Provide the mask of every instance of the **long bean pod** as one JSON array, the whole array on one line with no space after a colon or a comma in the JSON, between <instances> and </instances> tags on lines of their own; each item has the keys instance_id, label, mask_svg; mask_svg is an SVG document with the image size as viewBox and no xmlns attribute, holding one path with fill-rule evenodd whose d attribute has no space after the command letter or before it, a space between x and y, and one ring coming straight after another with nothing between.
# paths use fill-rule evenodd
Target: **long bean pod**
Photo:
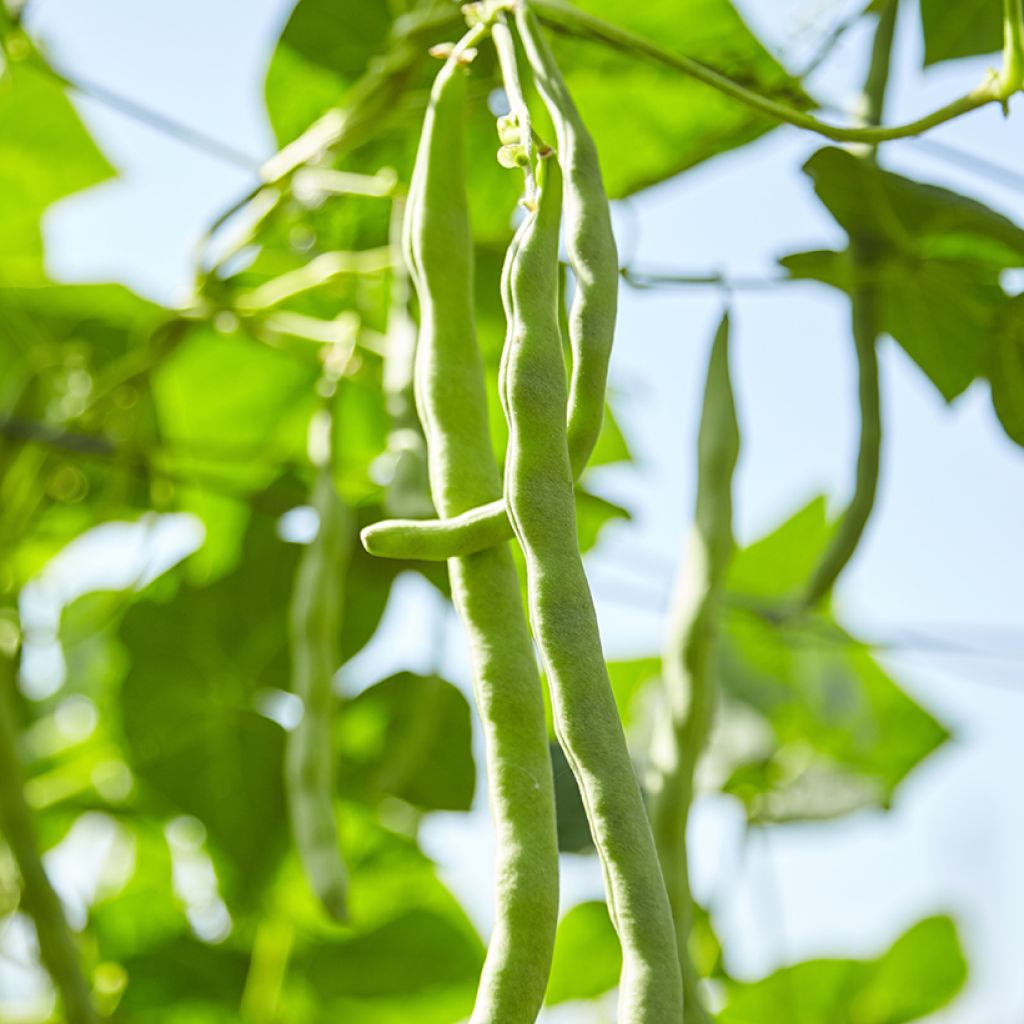
<instances>
[{"instance_id":1,"label":"long bean pod","mask_svg":"<svg viewBox=\"0 0 1024 1024\"><path fill-rule=\"evenodd\" d=\"M292 831L308 882L329 916L338 921L346 921L348 884L346 867L340 853L333 794L334 762L332 753L333 679L340 664L338 641L343 595L342 583L351 548L350 512L335 490L329 458L324 457L317 468L309 502L318 514L319 527L315 539L304 549L297 568L290 610L290 630L293 689L303 702L303 717L288 737L285 764L286 788Z\"/></svg>"},{"instance_id":2,"label":"long bean pod","mask_svg":"<svg viewBox=\"0 0 1024 1024\"><path fill-rule=\"evenodd\" d=\"M564 197L567 253L577 283L568 324L572 366L567 408L569 453L574 478L580 477L596 445L603 421L607 376L616 319L619 270L617 252L596 150L534 16L521 4L516 7L516 22L536 83L554 124L559 162L565 184ZM392 519L365 528L361 539L369 552L384 557L437 560L482 550L513 536L504 500L469 510L461 516L437 520ZM506 44L504 65L511 60ZM514 112L524 106L518 100L513 105Z\"/></svg>"},{"instance_id":3,"label":"long bean pod","mask_svg":"<svg viewBox=\"0 0 1024 1024\"><path fill-rule=\"evenodd\" d=\"M475 677L475 694L485 739L491 809L496 832L496 917L471 1024L533 1024L541 1007L549 973L558 913L558 863L553 790L540 680L509 545L503 544L449 562L453 599L468 634ZM456 50L436 78L424 125L410 192L408 255L420 301L421 323L416 362L416 396L426 437L432 497L441 515L455 515L501 496L501 479L490 441L483 362L477 345L473 304L473 249L467 201L463 130L466 81Z\"/></svg>"},{"instance_id":4,"label":"long bean pod","mask_svg":"<svg viewBox=\"0 0 1024 1024\"><path fill-rule=\"evenodd\" d=\"M682 1019L682 993L670 908L640 790L629 755L605 665L595 611L577 543L575 503L566 429L566 383L558 315L558 245L561 193L558 163L549 156L542 161L538 208L530 214L511 268L509 324L501 392L510 435L505 474L505 492L512 524L526 560L531 621L548 675L556 732L576 778L605 875L609 907L623 950L619 1024L664 1024Z\"/></svg>"},{"instance_id":5,"label":"long bean pod","mask_svg":"<svg viewBox=\"0 0 1024 1024\"><path fill-rule=\"evenodd\" d=\"M697 973L688 949L694 916L686 841L687 826L694 793L695 771L710 735L716 700L716 674L720 613L726 575L733 550L732 482L741 444L728 365L729 321L724 317L716 335L708 367L698 442L698 480L694 528L688 535L669 619L663 662L663 676L669 715L660 719L653 749L652 823L674 918L679 959L683 982L686 1024L705 1024L709 1019L700 998Z\"/></svg>"},{"instance_id":6,"label":"long bean pod","mask_svg":"<svg viewBox=\"0 0 1024 1024\"><path fill-rule=\"evenodd\" d=\"M35 925L41 959L61 999L64 1017L69 1024L96 1024L98 1017L91 1001L90 990L79 961L79 955L60 902L43 866L30 810L24 796L22 770L17 751L17 738L12 697L15 673L12 661L0 650L0 829L9 846L21 876L25 908Z\"/></svg>"}]
</instances>

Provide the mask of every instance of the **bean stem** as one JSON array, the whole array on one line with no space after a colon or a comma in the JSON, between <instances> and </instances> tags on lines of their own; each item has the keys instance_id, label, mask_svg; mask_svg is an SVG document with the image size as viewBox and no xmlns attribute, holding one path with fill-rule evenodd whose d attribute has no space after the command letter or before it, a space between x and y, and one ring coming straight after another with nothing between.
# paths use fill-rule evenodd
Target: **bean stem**
<instances>
[{"instance_id":1,"label":"bean stem","mask_svg":"<svg viewBox=\"0 0 1024 1024\"><path fill-rule=\"evenodd\" d=\"M851 297L852 333L857 363L860 430L854 493L842 517L836 534L817 566L798 605L801 612L811 609L827 597L858 548L875 505L880 468L882 440L881 402L877 344L881 332L879 288L872 275L878 247L870 237L856 231L851 234L850 247L853 278ZM865 115L870 124L882 120L889 78L892 50L900 0L889 0L879 14L864 91ZM861 159L874 162L877 151L873 146Z\"/></svg>"},{"instance_id":2,"label":"bean stem","mask_svg":"<svg viewBox=\"0 0 1024 1024\"><path fill-rule=\"evenodd\" d=\"M25 908L35 924L41 958L59 994L68 1024L96 1024L97 1016L92 1003L89 987L80 964L79 955L60 902L43 866L32 816L24 795L24 780L17 752L17 732L13 702L15 668L10 658L0 651L0 825L21 875Z\"/></svg>"},{"instance_id":3,"label":"bean stem","mask_svg":"<svg viewBox=\"0 0 1024 1024\"><path fill-rule=\"evenodd\" d=\"M595 40L618 49L645 57L697 80L774 120L816 133L833 141L875 144L919 135L935 127L995 102L1005 104L1012 95L1021 89L1024 65L1019 15L1021 0L1005 0L1005 53L1010 57L1001 73L991 74L973 90L926 115L901 125L851 127L832 124L752 90L696 59L675 53L644 37L577 8L564 0L529 0L540 19L551 27Z\"/></svg>"}]
</instances>

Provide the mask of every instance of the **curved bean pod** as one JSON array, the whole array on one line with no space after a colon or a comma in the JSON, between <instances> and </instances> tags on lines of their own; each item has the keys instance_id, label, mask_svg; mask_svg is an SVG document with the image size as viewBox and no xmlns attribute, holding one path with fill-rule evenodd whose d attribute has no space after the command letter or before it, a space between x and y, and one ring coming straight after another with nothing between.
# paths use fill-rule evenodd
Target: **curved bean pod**
<instances>
[{"instance_id":1,"label":"curved bean pod","mask_svg":"<svg viewBox=\"0 0 1024 1024\"><path fill-rule=\"evenodd\" d=\"M607 674L594 607L577 543L575 503L566 429L566 385L558 315L558 241L561 206L560 174L555 159L542 159L538 207L529 217L511 268L509 326L501 392L510 437L505 474L505 492L512 524L526 560L531 621L547 672L557 735L578 783L605 876L609 908L623 948L619 1024L666 1024L682 1018L682 993L671 913L652 835Z\"/></svg>"},{"instance_id":2,"label":"curved bean pod","mask_svg":"<svg viewBox=\"0 0 1024 1024\"><path fill-rule=\"evenodd\" d=\"M475 677L475 694L485 738L490 799L496 834L496 919L471 1020L472 1024L533 1024L542 1004L550 968L558 911L558 861L553 788L540 681L510 548L504 544L449 562L453 599L468 634ZM453 55L435 79L413 175L409 249L422 312L416 361L416 397L426 437L432 497L441 515L455 515L500 497L502 485L489 434L484 369L476 338L473 302L473 247L469 219L463 149L465 75Z\"/></svg>"},{"instance_id":3,"label":"curved bean pod","mask_svg":"<svg viewBox=\"0 0 1024 1024\"><path fill-rule=\"evenodd\" d=\"M604 190L596 148L580 116L534 16L522 4L516 7L516 24L537 85L555 126L559 162L566 187L564 196L567 252L577 284L568 322L572 367L567 407L569 453L574 478L580 477L597 443L603 420L608 369L617 311L619 266L608 201ZM513 536L504 502L496 502L447 520L386 520L365 529L361 537L367 552L384 557L433 560L476 552Z\"/></svg>"},{"instance_id":4,"label":"curved bean pod","mask_svg":"<svg viewBox=\"0 0 1024 1024\"><path fill-rule=\"evenodd\" d=\"M336 921L347 921L348 876L340 853L333 801L332 713L334 701L332 682L339 665L338 634L342 597L342 581L349 555L350 527L348 510L336 493L329 464L318 466L309 501L319 515L317 537L304 549L297 568L290 611L290 630L293 690L303 700L303 717L288 737L285 758L285 780L292 830L307 880L328 914Z\"/></svg>"},{"instance_id":5,"label":"curved bean pod","mask_svg":"<svg viewBox=\"0 0 1024 1024\"><path fill-rule=\"evenodd\" d=\"M516 22L537 87L553 121L564 188L565 239L569 262L577 283L569 317L569 337L573 361L568 402L568 448L574 477L580 477L597 443L603 420L608 370L616 322L619 274L618 255L596 148L592 138L582 120L537 21L524 3L516 6Z\"/></svg>"}]
</instances>

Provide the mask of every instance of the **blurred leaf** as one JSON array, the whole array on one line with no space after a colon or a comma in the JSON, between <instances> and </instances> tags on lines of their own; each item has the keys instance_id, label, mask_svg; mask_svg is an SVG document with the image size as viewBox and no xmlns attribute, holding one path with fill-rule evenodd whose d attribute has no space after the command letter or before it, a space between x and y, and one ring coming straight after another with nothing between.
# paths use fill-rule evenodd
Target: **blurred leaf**
<instances>
[{"instance_id":1,"label":"blurred leaf","mask_svg":"<svg viewBox=\"0 0 1024 1024\"><path fill-rule=\"evenodd\" d=\"M874 960L831 959L812 960L782 969L760 981L747 983L733 981L726 984L727 1003L718 1018L722 1024L827 1024L898 1024L921 1019L949 1004L967 979L967 968L953 922L948 917L933 917L921 921L899 938L890 949Z\"/></svg>"},{"instance_id":2,"label":"blurred leaf","mask_svg":"<svg viewBox=\"0 0 1024 1024\"><path fill-rule=\"evenodd\" d=\"M284 615L296 556L293 549L276 538L270 525L257 519L245 540L245 557L236 571L206 588L183 582L169 599L159 600L167 585L160 580L151 600L140 601L126 614L120 633L131 663L123 688L123 722L134 773L176 813L193 815L205 825L215 854L227 859L229 896L251 897L277 862L285 846L284 801L282 778L283 730L255 710L260 689L287 689L289 676Z\"/></svg>"},{"instance_id":3,"label":"blurred leaf","mask_svg":"<svg viewBox=\"0 0 1024 1024\"><path fill-rule=\"evenodd\" d=\"M735 554L729 580L732 607L723 637L720 673L725 695L754 709L772 728L767 747L737 758L737 766L725 783L726 790L743 799L752 820L833 816L870 803L887 806L897 785L919 763L947 739L948 732L898 686L865 647L824 614L775 622L746 607L750 599L780 601L791 595L820 556L830 532L824 516L824 504L819 498L798 512L774 532Z\"/></svg>"},{"instance_id":4,"label":"blurred leaf","mask_svg":"<svg viewBox=\"0 0 1024 1024\"><path fill-rule=\"evenodd\" d=\"M215 577L235 564L249 511L241 499L269 485L289 462L305 464L306 427L315 404L316 367L260 345L241 334L226 336L208 328L193 332L156 374L153 385L160 427L167 453L164 468L186 482L179 499L180 508L196 513L206 526L206 541L198 557L190 561L190 573Z\"/></svg>"},{"instance_id":5,"label":"blurred leaf","mask_svg":"<svg viewBox=\"0 0 1024 1024\"><path fill-rule=\"evenodd\" d=\"M783 599L799 592L831 539L832 529L827 521L825 499L819 496L801 508L770 533L736 552L730 564L728 587L731 592L759 598Z\"/></svg>"},{"instance_id":6,"label":"blurred leaf","mask_svg":"<svg viewBox=\"0 0 1024 1024\"><path fill-rule=\"evenodd\" d=\"M19 36L18 45L27 48L23 57L0 66L0 224L0 273L6 285L33 285L45 282L41 221L43 213L56 201L112 177L114 172L89 135L58 81L50 74L25 37Z\"/></svg>"},{"instance_id":7,"label":"blurred leaf","mask_svg":"<svg viewBox=\"0 0 1024 1024\"><path fill-rule=\"evenodd\" d=\"M554 780L558 847L561 852L587 854L595 852L586 814L579 788L570 766L559 744L553 740L549 745Z\"/></svg>"},{"instance_id":8,"label":"blurred leaf","mask_svg":"<svg viewBox=\"0 0 1024 1024\"><path fill-rule=\"evenodd\" d=\"M577 527L579 546L582 553L590 550L597 542L601 530L614 519L630 519L628 511L622 507L580 488L576 488Z\"/></svg>"},{"instance_id":9,"label":"blurred leaf","mask_svg":"<svg viewBox=\"0 0 1024 1024\"><path fill-rule=\"evenodd\" d=\"M661 675L661 660L658 656L623 661L609 662L607 666L612 687L623 723L627 730L634 723L637 697L648 684L660 681Z\"/></svg>"},{"instance_id":10,"label":"blurred leaf","mask_svg":"<svg viewBox=\"0 0 1024 1024\"><path fill-rule=\"evenodd\" d=\"M117 1019L140 1024L151 1021L161 1024L176 1024L194 1020L200 1022L237 1019L237 1009L244 989L249 957L229 946L204 943L193 937L183 935L170 940L161 946L131 954L121 962L128 974L128 984L118 1010Z\"/></svg>"},{"instance_id":11,"label":"blurred leaf","mask_svg":"<svg viewBox=\"0 0 1024 1024\"><path fill-rule=\"evenodd\" d=\"M391 996L412 994L453 985L463 985L471 1006L472 993L482 965L482 948L479 941L473 941L462 928L445 916L427 909L414 909L374 929L342 940L322 942L296 956L296 964L312 983L319 997L326 1000L342 997L361 997L370 1001Z\"/></svg>"},{"instance_id":12,"label":"blurred leaf","mask_svg":"<svg viewBox=\"0 0 1024 1024\"><path fill-rule=\"evenodd\" d=\"M125 836L132 849L131 873L122 886L102 894L90 910L90 926L94 931L102 958L118 962L159 947L189 933L189 927L184 908L173 892L172 861L166 839L158 825L139 820Z\"/></svg>"},{"instance_id":13,"label":"blurred leaf","mask_svg":"<svg viewBox=\"0 0 1024 1024\"><path fill-rule=\"evenodd\" d=\"M581 903L569 910L559 923L551 975L546 998L548 1004L553 1005L574 1000L589 1000L608 992L618 984L622 963L622 957L619 941L603 901Z\"/></svg>"},{"instance_id":14,"label":"blurred leaf","mask_svg":"<svg viewBox=\"0 0 1024 1024\"><path fill-rule=\"evenodd\" d=\"M610 196L619 198L666 179L719 153L747 143L775 126L737 102L649 59L592 41L582 42L555 35L551 41L571 89L602 153L616 153L603 168ZM353 84L375 56L396 51L388 41L384 2L330 5L323 0L301 0L284 30L267 77L267 100L272 122L281 143L293 139L328 108L351 101ZM592 0L579 6L600 17L626 27L674 51L703 61L750 86L803 108L809 104L803 92L753 36L728 0L688 0L683 6L637 5L621 0ZM506 240L519 182L496 162L497 139L488 99L499 84L492 49L486 45L472 68L471 115L468 124L469 161L474 168L473 215L478 238ZM377 81L387 115L364 134L376 136L367 153L358 156L367 166L396 165L407 178L429 85L438 64L425 58L430 44L457 37L462 24L454 17L416 43L424 56L412 51L409 65ZM621 119L621 97L630 96L630 118ZM369 24L362 35L351 31L352 21Z\"/></svg>"},{"instance_id":15,"label":"blurred leaf","mask_svg":"<svg viewBox=\"0 0 1024 1024\"><path fill-rule=\"evenodd\" d=\"M364 788L374 795L390 794L425 810L469 811L476 783L469 704L458 689L437 676L423 677L404 671L371 687L346 704L341 716L342 754L340 790L347 795Z\"/></svg>"},{"instance_id":16,"label":"blurred leaf","mask_svg":"<svg viewBox=\"0 0 1024 1024\"><path fill-rule=\"evenodd\" d=\"M1002 48L1002 23L1000 5L989 0L921 0L921 15L925 44L924 62L926 66L950 59L996 52Z\"/></svg>"},{"instance_id":17,"label":"blurred leaf","mask_svg":"<svg viewBox=\"0 0 1024 1024\"><path fill-rule=\"evenodd\" d=\"M1007 218L964 196L884 171L849 152L831 147L818 151L805 165L820 198L844 229L870 241L877 254L871 275L879 290L881 327L895 338L949 402L988 370L988 338L992 322L1006 300L998 281L1001 270L1024 265L1024 232ZM781 260L794 277L815 279L849 292L852 288L851 269L847 253L815 252L786 257Z\"/></svg>"}]
</instances>

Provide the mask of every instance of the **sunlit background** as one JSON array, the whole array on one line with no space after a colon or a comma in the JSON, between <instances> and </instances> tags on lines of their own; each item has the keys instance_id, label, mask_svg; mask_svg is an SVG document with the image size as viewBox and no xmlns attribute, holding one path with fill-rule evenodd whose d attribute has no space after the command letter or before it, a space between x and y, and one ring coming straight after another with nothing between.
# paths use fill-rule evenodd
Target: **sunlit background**
<instances>
[{"instance_id":1,"label":"sunlit background","mask_svg":"<svg viewBox=\"0 0 1024 1024\"><path fill-rule=\"evenodd\" d=\"M972 973L964 995L935 1019L957 1024L1024 1022L1024 822L1019 788L1024 772L1024 543L1024 456L999 429L982 382L948 408L900 348L882 345L885 440L879 502L869 532L836 597L847 621L881 648L884 663L915 698L954 730L954 739L908 778L890 813L862 812L840 822L775 827L744 838L743 810L723 796L699 800L691 831L697 897L710 907L735 975L752 978L810 956L875 956L921 916L948 911L959 924ZM588 564L610 657L657 651L678 549L693 503L695 433L706 348L725 302L734 310L733 364L744 443L736 493L740 541L761 536L818 492L838 511L851 488L857 426L847 302L821 285L794 283L768 291L749 286L778 275L777 256L843 242L799 168L820 140L786 128L616 207L622 258L634 267L690 274L723 273L737 288L690 287L644 292L624 288L612 377L616 409L637 463L592 473L593 487L632 510L633 522L610 526ZM254 184L259 162L274 150L262 100L263 75L290 0L141 4L123 0L33 0L28 21L59 67L206 135L185 141L93 98L74 101L120 176L52 207L46 221L47 261L53 276L66 281L117 280L164 303L188 294L194 246L211 219ZM26 693L43 697L60 684L60 659L51 639L61 604L96 585L134 585L194 548L201 536L192 520L176 517L144 526L106 526L75 545L24 597ZM957 189L1024 223L1024 133L991 106L929 135L884 147L885 165L913 177ZM433 630L440 599L421 579L408 577L395 589L382 630L343 674L351 693L396 669L437 670ZM481 789L473 815L434 814L425 825L425 847L485 933L491 920L491 837ZM899 29L888 119L905 121L974 86L990 61L966 59L923 72L918 14L907 4ZM815 0L738 0L755 31L795 69L810 59L825 30L860 6ZM75 922L118 846L100 820L85 819L46 859ZM229 925L209 867L184 826L169 833L196 934L215 942ZM869 25L850 32L808 83L813 93L839 110L852 110L863 75ZM0 937L0 1018L38 993L39 980L23 966L26 937L10 926ZM594 860L565 856L564 903L600 896L602 882ZM450 621L441 668L468 692L468 671L457 624ZM89 729L89 707L67 707L67 729ZM585 1019L566 1009L544 1013L549 1022Z\"/></svg>"}]
</instances>

